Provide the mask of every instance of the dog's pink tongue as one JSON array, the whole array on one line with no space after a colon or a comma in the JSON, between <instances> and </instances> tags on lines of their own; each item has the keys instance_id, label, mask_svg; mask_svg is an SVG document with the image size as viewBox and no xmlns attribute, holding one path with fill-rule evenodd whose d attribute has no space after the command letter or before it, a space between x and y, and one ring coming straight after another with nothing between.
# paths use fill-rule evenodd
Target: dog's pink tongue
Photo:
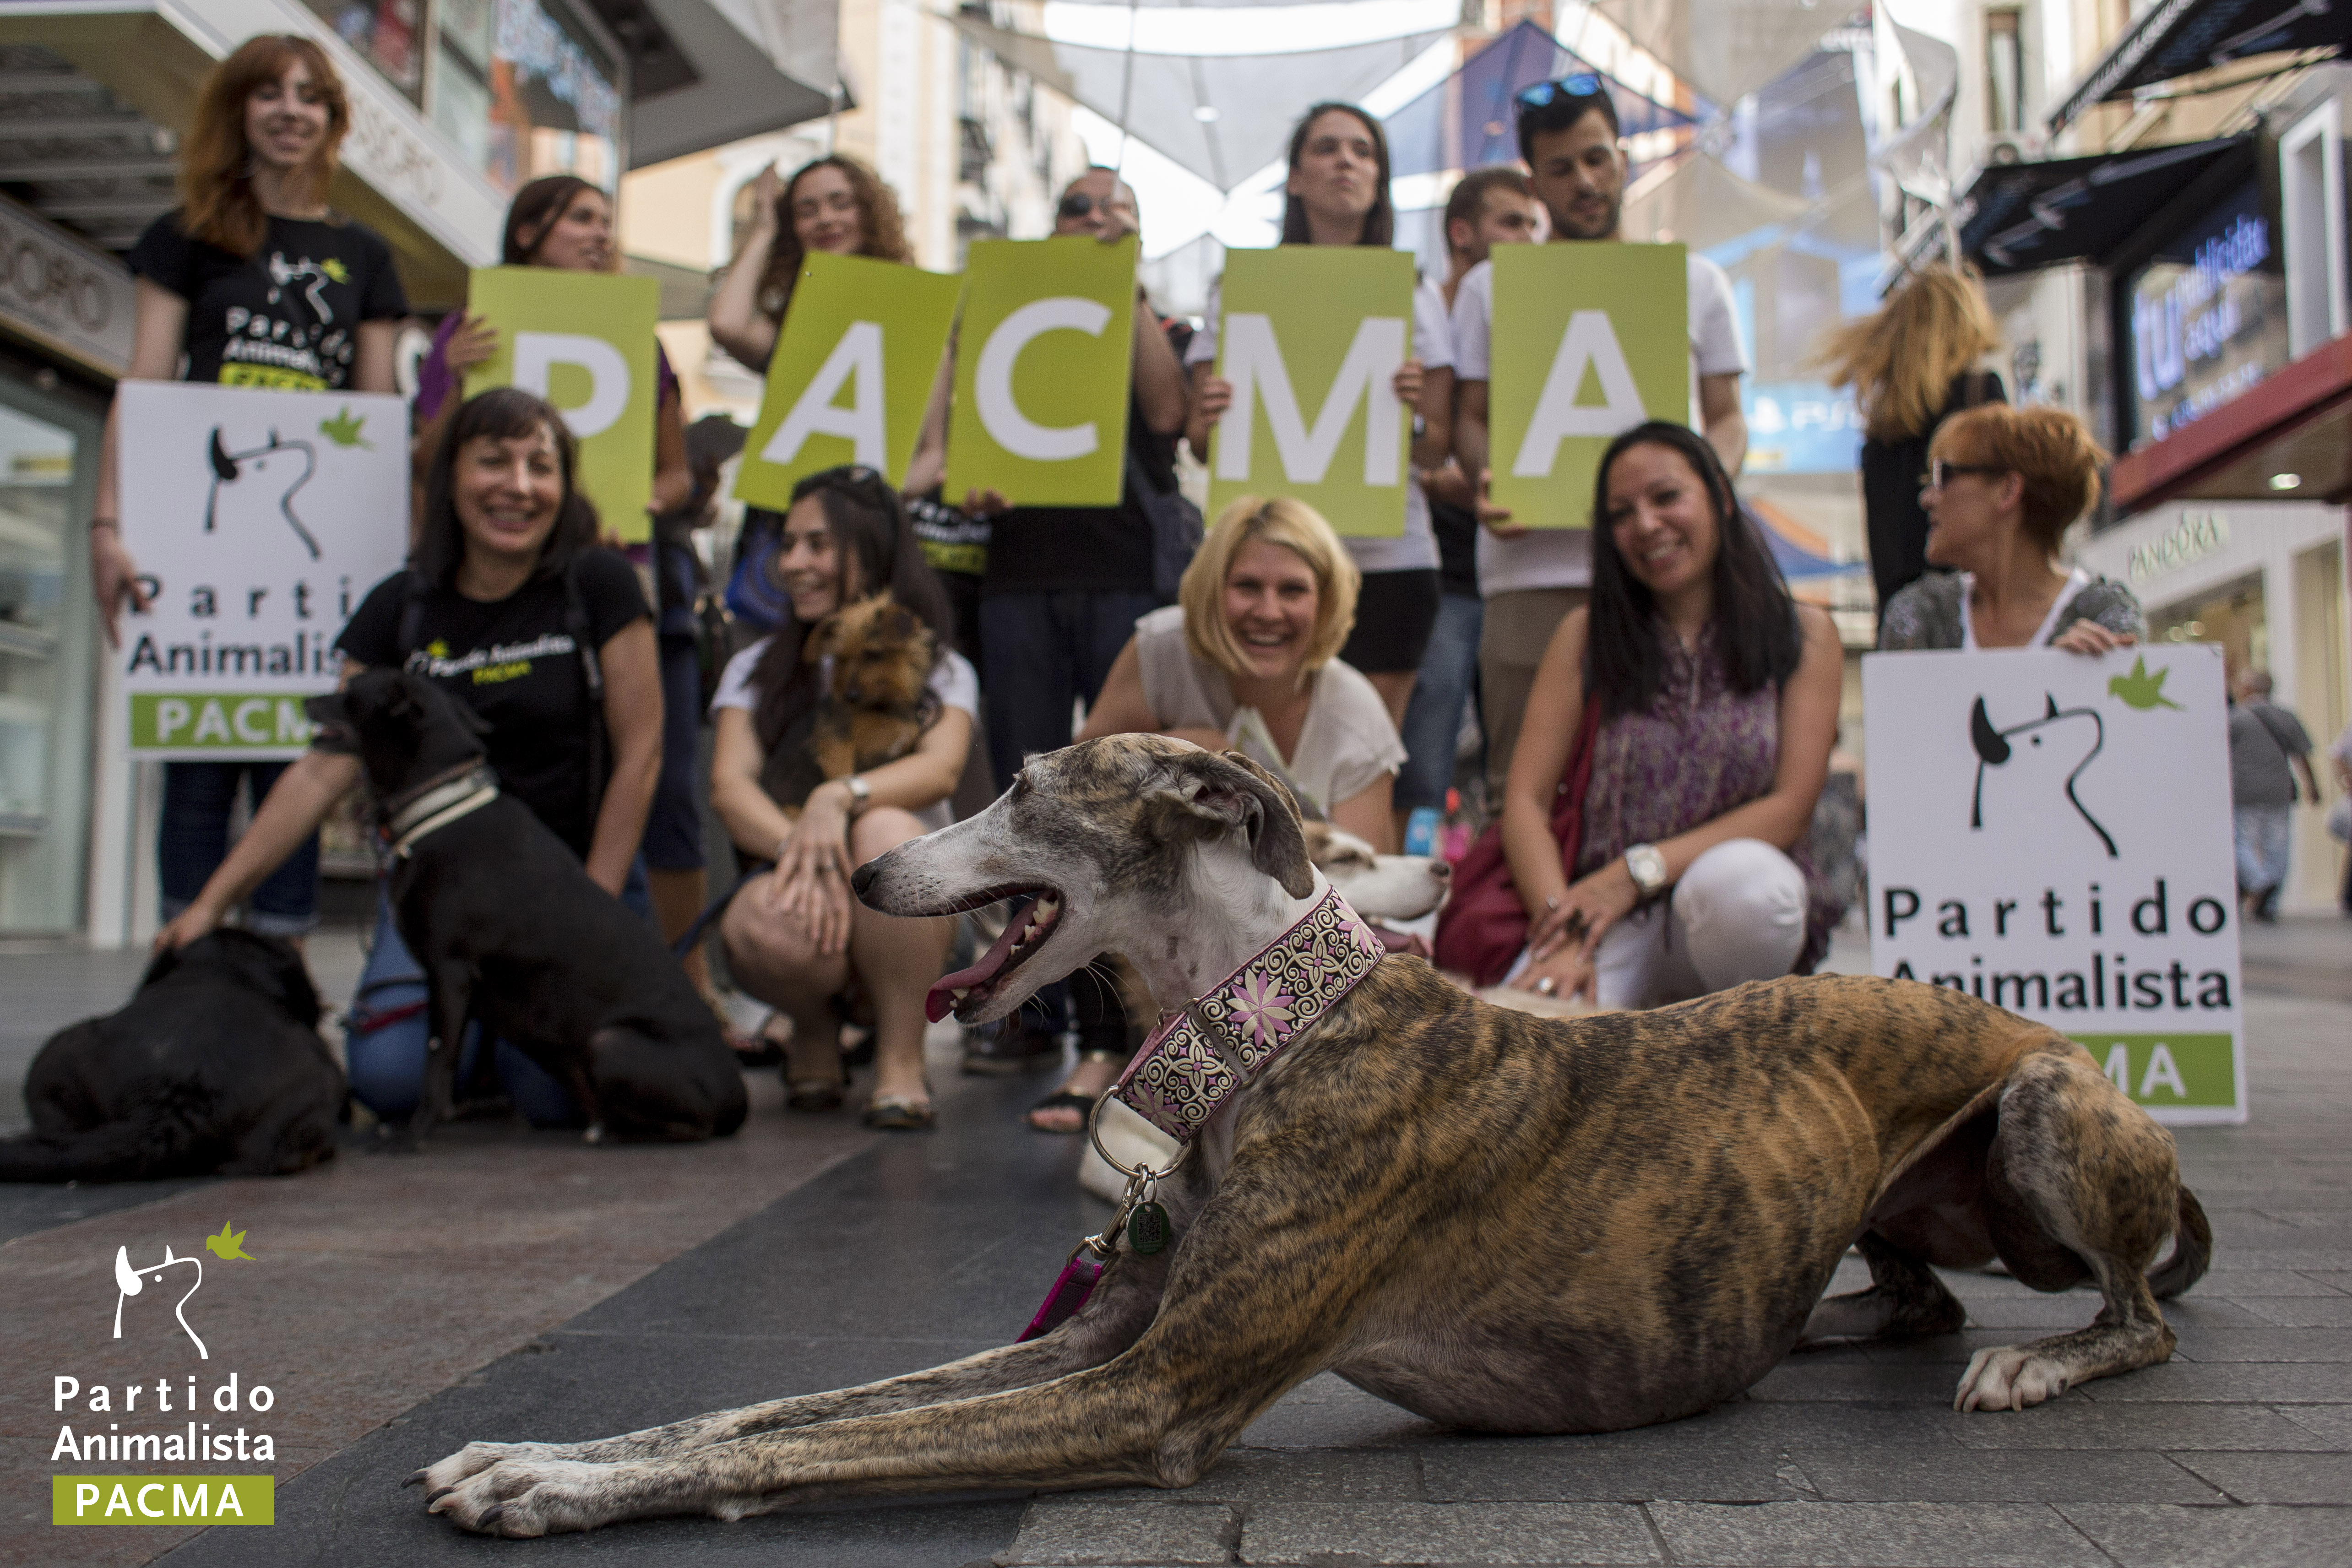
<instances>
[{"instance_id":1,"label":"dog's pink tongue","mask_svg":"<svg viewBox=\"0 0 2352 1568\"><path fill-rule=\"evenodd\" d=\"M926 998L926 1016L930 1022L940 1021L953 1009L955 990L977 986L994 975L1003 967L1013 946L1030 923L1035 901L1034 897L1016 907L997 941L979 961L968 968L942 977L930 987Z\"/></svg>"}]
</instances>

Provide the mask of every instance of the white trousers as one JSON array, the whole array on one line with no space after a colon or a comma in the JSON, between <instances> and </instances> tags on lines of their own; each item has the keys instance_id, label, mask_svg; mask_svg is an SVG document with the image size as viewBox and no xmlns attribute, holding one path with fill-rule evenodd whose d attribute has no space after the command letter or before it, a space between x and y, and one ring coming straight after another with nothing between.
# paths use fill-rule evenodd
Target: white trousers
<instances>
[{"instance_id":1,"label":"white trousers","mask_svg":"<svg viewBox=\"0 0 2352 1568\"><path fill-rule=\"evenodd\" d=\"M1802 873L1787 854L1760 840L1738 839L1717 844L1695 860L1664 899L1646 904L1609 929L1595 953L1597 1007L1612 1009L1642 1009L1685 1000L1748 982L1789 975L1804 946L1808 895ZM1509 977L1515 980L1528 960L1524 951Z\"/></svg>"}]
</instances>

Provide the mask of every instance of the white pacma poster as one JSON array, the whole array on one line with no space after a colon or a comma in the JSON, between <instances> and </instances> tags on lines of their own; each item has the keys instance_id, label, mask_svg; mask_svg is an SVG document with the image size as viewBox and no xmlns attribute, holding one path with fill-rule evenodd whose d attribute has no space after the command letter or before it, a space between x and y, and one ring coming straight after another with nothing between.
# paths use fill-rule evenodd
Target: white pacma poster
<instances>
[{"instance_id":1,"label":"white pacma poster","mask_svg":"<svg viewBox=\"0 0 2352 1568\"><path fill-rule=\"evenodd\" d=\"M1874 653L1864 658L1872 957L1874 973L1954 987L2062 1030L2085 1046L2116 1082L2161 1121L2178 1124L2243 1121L2245 1113L2238 928L2222 659L2216 646L2163 643L2092 658L2050 651Z\"/></svg>"},{"instance_id":2,"label":"white pacma poster","mask_svg":"<svg viewBox=\"0 0 2352 1568\"><path fill-rule=\"evenodd\" d=\"M119 387L121 528L150 600L150 611L123 617L118 658L132 749L149 757L291 756L308 741L300 698L334 685L333 638L368 590L402 565L408 546L409 411L398 396L297 392L126 381Z\"/></svg>"}]
</instances>

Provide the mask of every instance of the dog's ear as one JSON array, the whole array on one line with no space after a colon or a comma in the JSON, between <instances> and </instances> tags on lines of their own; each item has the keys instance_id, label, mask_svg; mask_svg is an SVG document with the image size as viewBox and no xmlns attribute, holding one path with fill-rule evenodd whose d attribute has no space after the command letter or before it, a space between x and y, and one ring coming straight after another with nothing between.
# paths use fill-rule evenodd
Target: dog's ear
<instances>
[{"instance_id":1,"label":"dog's ear","mask_svg":"<svg viewBox=\"0 0 2352 1568\"><path fill-rule=\"evenodd\" d=\"M1996 766L2005 763L2010 758L2011 748L2005 737L1991 725L1982 698L1979 695L1972 708L1970 717L1970 734L1973 746L1982 762Z\"/></svg>"},{"instance_id":2,"label":"dog's ear","mask_svg":"<svg viewBox=\"0 0 2352 1568\"><path fill-rule=\"evenodd\" d=\"M1307 852L1296 802L1287 789L1269 772L1237 750L1221 753L1192 752L1167 759L1176 779L1174 787L1153 791L1192 816L1225 827L1243 826L1250 841L1253 865L1279 883L1292 897L1306 898L1313 892L1313 869Z\"/></svg>"}]
</instances>

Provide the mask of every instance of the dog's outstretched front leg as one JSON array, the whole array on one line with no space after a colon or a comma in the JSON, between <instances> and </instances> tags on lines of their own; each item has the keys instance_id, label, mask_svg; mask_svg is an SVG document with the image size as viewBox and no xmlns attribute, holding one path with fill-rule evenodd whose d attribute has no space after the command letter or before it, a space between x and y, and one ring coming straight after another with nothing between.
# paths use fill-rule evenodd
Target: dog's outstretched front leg
<instances>
[{"instance_id":1,"label":"dog's outstretched front leg","mask_svg":"<svg viewBox=\"0 0 2352 1568\"><path fill-rule=\"evenodd\" d=\"M404 1143L411 1151L420 1146L424 1134L437 1123L447 1120L453 1114L457 1069L472 997L473 975L470 966L456 961L442 961L428 969L428 1019L431 1030L420 1099L405 1131ZM485 1040L483 1050L494 1050L494 1043Z\"/></svg>"}]
</instances>

